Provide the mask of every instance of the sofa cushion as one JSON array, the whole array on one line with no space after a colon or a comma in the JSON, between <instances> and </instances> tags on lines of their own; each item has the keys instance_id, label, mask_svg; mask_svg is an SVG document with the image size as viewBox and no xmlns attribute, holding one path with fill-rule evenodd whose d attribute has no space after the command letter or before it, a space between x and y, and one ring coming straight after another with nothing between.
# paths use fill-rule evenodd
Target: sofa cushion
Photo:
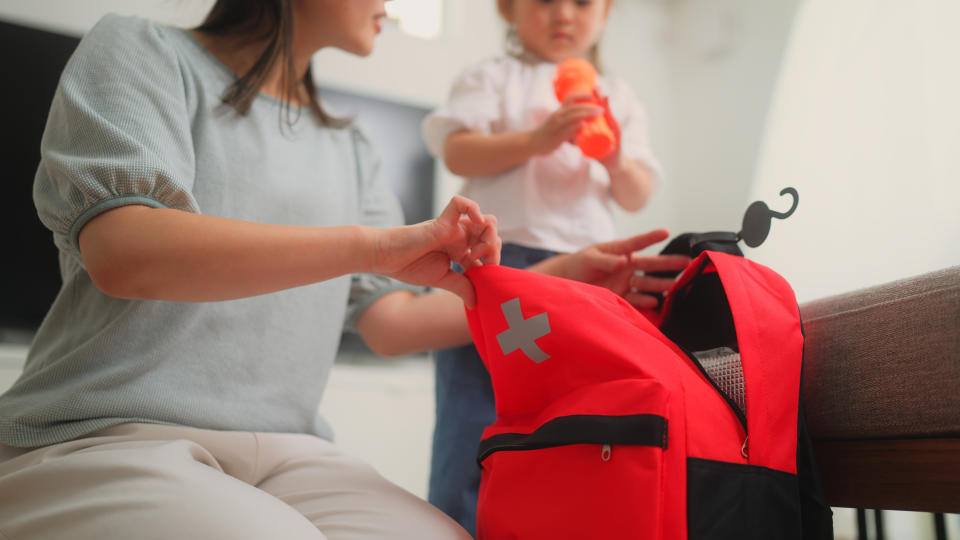
<instances>
[{"instance_id":1,"label":"sofa cushion","mask_svg":"<svg viewBox=\"0 0 960 540\"><path fill-rule=\"evenodd\" d=\"M816 439L868 439L960 436L960 299L960 265L903 280L806 303L801 308L805 331L805 367L803 396L811 435Z\"/></svg>"}]
</instances>

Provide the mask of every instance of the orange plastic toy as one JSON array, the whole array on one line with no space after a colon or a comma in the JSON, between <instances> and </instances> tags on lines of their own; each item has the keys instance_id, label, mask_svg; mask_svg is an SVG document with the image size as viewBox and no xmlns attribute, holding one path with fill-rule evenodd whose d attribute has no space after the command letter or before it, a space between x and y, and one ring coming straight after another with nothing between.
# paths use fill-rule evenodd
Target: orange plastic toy
<instances>
[{"instance_id":1,"label":"orange plastic toy","mask_svg":"<svg viewBox=\"0 0 960 540\"><path fill-rule=\"evenodd\" d=\"M595 69L588 61L577 58L572 58L562 62L558 65L554 83L555 92L558 100L562 103L572 94L582 94L592 97L587 101L602 106L595 91L597 75ZM599 115L587 121L576 135L576 142L586 156L596 159L601 159L611 154L616 147L616 136L604 117Z\"/></svg>"}]
</instances>

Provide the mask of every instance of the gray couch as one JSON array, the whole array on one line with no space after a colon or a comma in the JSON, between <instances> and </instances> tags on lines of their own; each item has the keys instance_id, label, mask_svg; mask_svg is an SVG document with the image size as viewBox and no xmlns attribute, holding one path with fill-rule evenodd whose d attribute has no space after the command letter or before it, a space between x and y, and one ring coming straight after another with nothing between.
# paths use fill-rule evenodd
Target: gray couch
<instances>
[{"instance_id":1,"label":"gray couch","mask_svg":"<svg viewBox=\"0 0 960 540\"><path fill-rule=\"evenodd\" d=\"M960 266L807 303L800 307L806 336L803 399L815 452L829 503L833 506L952 513L960 513Z\"/></svg>"}]
</instances>

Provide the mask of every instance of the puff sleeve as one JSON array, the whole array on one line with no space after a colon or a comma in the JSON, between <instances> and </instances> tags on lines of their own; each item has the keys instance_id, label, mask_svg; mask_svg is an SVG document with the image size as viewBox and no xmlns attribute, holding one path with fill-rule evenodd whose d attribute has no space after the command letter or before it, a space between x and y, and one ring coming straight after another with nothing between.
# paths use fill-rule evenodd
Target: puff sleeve
<instances>
[{"instance_id":1,"label":"puff sleeve","mask_svg":"<svg viewBox=\"0 0 960 540\"><path fill-rule=\"evenodd\" d=\"M65 68L53 100L41 145L41 160L34 184L34 199L41 221L54 233L54 241L61 251L79 259L78 234L86 223L104 211L124 205L137 204L198 212L197 204L191 192L194 180L194 154L184 84L175 51L166 41L163 29L136 18L106 16L86 35Z\"/></svg>"},{"instance_id":2,"label":"puff sleeve","mask_svg":"<svg viewBox=\"0 0 960 540\"><path fill-rule=\"evenodd\" d=\"M468 130L490 135L493 124L501 118L502 84L502 67L497 60L483 63L467 70L457 77L452 87L448 101L425 118L422 125L422 135L428 149L433 156L442 158L444 145L448 136L457 131Z\"/></svg>"}]
</instances>

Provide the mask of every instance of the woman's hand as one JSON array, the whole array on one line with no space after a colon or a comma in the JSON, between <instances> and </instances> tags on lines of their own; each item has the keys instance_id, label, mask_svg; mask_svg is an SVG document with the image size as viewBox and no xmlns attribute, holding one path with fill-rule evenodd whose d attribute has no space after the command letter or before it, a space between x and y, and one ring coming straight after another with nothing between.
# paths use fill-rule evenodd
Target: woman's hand
<instances>
[{"instance_id":1,"label":"woman's hand","mask_svg":"<svg viewBox=\"0 0 960 540\"><path fill-rule=\"evenodd\" d=\"M638 274L638 272L651 272L672 270L681 271L692 261L689 257L678 255L637 256L633 253L669 238L669 232L665 229L658 229L646 233L619 240L592 245L577 252L552 258L530 269L604 287L621 296L637 308L652 308L657 306L659 300L648 293L660 293L669 289L675 280L668 278L660 278Z\"/></svg>"},{"instance_id":2,"label":"woman's hand","mask_svg":"<svg viewBox=\"0 0 960 540\"><path fill-rule=\"evenodd\" d=\"M553 112L539 127L532 131L530 139L531 150L536 154L542 155L552 153L564 142L572 142L577 133L584 123L591 118L604 114L604 108L583 101L591 98L582 94L571 94L563 103L560 108Z\"/></svg>"},{"instance_id":3,"label":"woman's hand","mask_svg":"<svg viewBox=\"0 0 960 540\"><path fill-rule=\"evenodd\" d=\"M475 293L468 279L451 269L451 262L455 262L465 269L484 264L499 264L501 243L497 231L496 218L491 215L483 215L475 202L460 196L455 196L437 219L410 226L378 230L372 272L392 277L411 284L437 287L449 290L462 298L467 307L472 308L475 302Z\"/></svg>"}]
</instances>

